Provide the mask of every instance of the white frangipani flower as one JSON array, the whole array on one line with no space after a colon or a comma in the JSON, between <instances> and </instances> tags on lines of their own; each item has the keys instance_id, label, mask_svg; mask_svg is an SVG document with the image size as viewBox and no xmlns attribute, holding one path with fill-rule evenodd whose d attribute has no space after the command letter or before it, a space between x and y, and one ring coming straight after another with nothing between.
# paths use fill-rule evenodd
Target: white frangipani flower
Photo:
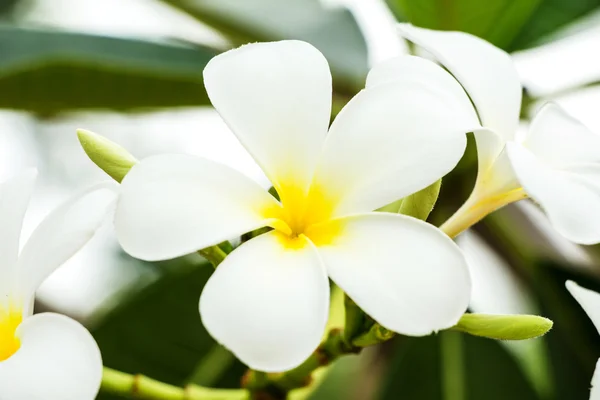
<instances>
[{"instance_id":1,"label":"white frangipani flower","mask_svg":"<svg viewBox=\"0 0 600 400\"><path fill-rule=\"evenodd\" d=\"M209 333L252 368L264 371L283 371L299 365L317 347L323 334L328 314L329 292L328 276L382 326L407 335L423 335L455 325L465 310L469 301L470 281L462 252L446 235L427 223L403 215L370 212L429 185L454 168L465 148L465 133L477 125L476 114L458 106L469 100L461 87L449 74L434 64L438 82L405 81L390 85L371 84L349 102L329 128L333 81L325 57L311 45L297 40L246 45L213 58L204 71L205 85L213 105L272 182L281 199L281 203L248 178L227 166L205 159L181 155L154 156L141 161L124 178L115 218L117 235L125 251L142 260L160 260L180 256L267 225L274 229L241 245L220 264L203 291L199 305L202 319ZM438 83L451 93L440 91Z\"/></svg>"},{"instance_id":2,"label":"white frangipani flower","mask_svg":"<svg viewBox=\"0 0 600 400\"><path fill-rule=\"evenodd\" d=\"M22 222L34 186L36 170L29 170L0 185L0 290L0 399L13 400L93 400L98 392L102 376L102 362L99 348L90 333L79 323L65 316L52 313L32 314L35 291L47 276L67 260L89 240L104 220L108 209L116 197L115 184L104 184L95 186L70 199L47 216L36 229L19 254L19 244Z\"/></svg>"},{"instance_id":3,"label":"white frangipani flower","mask_svg":"<svg viewBox=\"0 0 600 400\"><path fill-rule=\"evenodd\" d=\"M600 243L600 212L594 210L600 209L600 136L595 134L554 104L547 104L536 115L528 131L523 134L517 134L521 104L522 88L515 68L509 55L484 40L463 32L445 32L418 28L408 24L400 24L399 30L401 35L417 44L437 58L455 77L468 93L477 111L483 128L475 131L479 162L479 173L473 193L465 205L441 228L452 237L488 213L506 204L529 196L541 205L556 230L572 241L583 244ZM375 68L387 70L387 80L399 77L405 71L389 67L393 60ZM427 71L421 71L422 79L427 79Z\"/></svg>"},{"instance_id":4,"label":"white frangipani flower","mask_svg":"<svg viewBox=\"0 0 600 400\"><path fill-rule=\"evenodd\" d=\"M585 311L600 334L600 294L594 291L582 287L572 281L567 281L566 286L569 291ZM598 360L594 374L591 382L592 386L590 397L590 400L600 400L600 360Z\"/></svg>"}]
</instances>

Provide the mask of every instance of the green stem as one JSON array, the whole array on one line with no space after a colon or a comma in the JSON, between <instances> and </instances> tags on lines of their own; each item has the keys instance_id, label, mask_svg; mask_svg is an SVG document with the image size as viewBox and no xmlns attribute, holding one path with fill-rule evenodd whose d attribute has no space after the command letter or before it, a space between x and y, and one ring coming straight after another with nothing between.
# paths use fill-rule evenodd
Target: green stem
<instances>
[{"instance_id":1,"label":"green stem","mask_svg":"<svg viewBox=\"0 0 600 400\"><path fill-rule=\"evenodd\" d=\"M190 385L185 388L181 388L157 381L142 375L132 375L105 367L103 370L103 375L101 387L102 392L121 396L125 398L151 400L243 400L248 399L248 391L239 389L234 390L226 389L215 389L202 387L194 385Z\"/></svg>"},{"instance_id":2,"label":"green stem","mask_svg":"<svg viewBox=\"0 0 600 400\"><path fill-rule=\"evenodd\" d=\"M445 331L440 334L441 357L442 371L442 391L444 400L466 400L465 376L465 372L463 348L463 339L460 332Z\"/></svg>"},{"instance_id":3,"label":"green stem","mask_svg":"<svg viewBox=\"0 0 600 400\"><path fill-rule=\"evenodd\" d=\"M216 245L198 251L198 253L211 263L216 269L220 263L226 258L227 254L223 249L217 245Z\"/></svg>"}]
</instances>

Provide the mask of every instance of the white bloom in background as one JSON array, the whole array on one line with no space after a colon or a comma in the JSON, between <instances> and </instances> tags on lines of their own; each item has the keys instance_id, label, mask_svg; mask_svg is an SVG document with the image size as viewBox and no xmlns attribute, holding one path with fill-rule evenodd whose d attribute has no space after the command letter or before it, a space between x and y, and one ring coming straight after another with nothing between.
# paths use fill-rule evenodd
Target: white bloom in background
<instances>
[{"instance_id":1,"label":"white bloom in background","mask_svg":"<svg viewBox=\"0 0 600 400\"><path fill-rule=\"evenodd\" d=\"M574 297L584 310L593 323L600 334L600 294L591 290L582 287L572 281L567 281L566 286L570 293ZM600 400L600 359L596 365L596 369L591 382L592 386L590 397L590 400Z\"/></svg>"},{"instance_id":2,"label":"white bloom in background","mask_svg":"<svg viewBox=\"0 0 600 400\"><path fill-rule=\"evenodd\" d=\"M484 215L505 204L530 196L544 209L554 228L568 239L581 244L600 243L600 136L595 134L554 104L547 104L536 115L527 133L517 134L521 104L522 90L518 75L509 55L485 41L467 33L434 31L415 27L408 24L400 24L400 33L436 57L458 80L470 96L484 128L475 132L479 161L479 171L477 181L470 199L441 229L453 236L471 224L473 215ZM386 69L388 74L397 76L403 71L395 71L385 63L377 68Z\"/></svg>"},{"instance_id":3,"label":"white bloom in background","mask_svg":"<svg viewBox=\"0 0 600 400\"><path fill-rule=\"evenodd\" d=\"M262 371L282 371L295 367L308 357L320 342L328 315L329 277L382 326L407 335L424 335L456 324L469 302L470 281L465 260L457 246L443 233L429 224L403 215L370 212L429 185L451 170L462 156L466 143L465 133L479 126L474 111L462 106L469 101L461 86L445 71L431 62L439 80L433 83L407 80L389 85L371 84L349 102L329 128L332 96L332 79L325 57L311 45L297 40L247 45L215 57L204 70L205 85L211 101L231 129L267 175L281 198L280 202L241 173L214 161L185 155L165 155L150 157L135 165L123 180L115 218L117 235L125 251L140 259L163 260L187 254L266 225L274 229L241 245L225 259L207 283L200 300L200 314L209 333L251 367Z\"/></svg>"},{"instance_id":4,"label":"white bloom in background","mask_svg":"<svg viewBox=\"0 0 600 400\"><path fill-rule=\"evenodd\" d=\"M42 282L57 268L67 260L89 240L104 220L109 206L114 203L116 193L113 189L115 185L104 184L95 186L70 199L48 215L32 234L19 254L19 244L22 222L34 185L36 174L35 170L29 170L3 183L0 187L0 285L0 398L9 400L94 400L99 388L102 376L102 362L99 349L91 334L79 323L65 316L52 313L32 314L35 291Z\"/></svg>"}]
</instances>

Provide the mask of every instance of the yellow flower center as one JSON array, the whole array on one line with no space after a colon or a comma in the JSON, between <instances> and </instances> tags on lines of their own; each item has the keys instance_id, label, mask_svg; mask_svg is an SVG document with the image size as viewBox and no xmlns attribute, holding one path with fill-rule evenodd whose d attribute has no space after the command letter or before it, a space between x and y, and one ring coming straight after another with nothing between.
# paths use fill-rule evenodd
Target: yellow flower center
<instances>
[{"instance_id":1,"label":"yellow flower center","mask_svg":"<svg viewBox=\"0 0 600 400\"><path fill-rule=\"evenodd\" d=\"M22 313L13 307L5 309L0 306L0 362L8 359L19 350L21 344L19 339L16 335L16 330L22 321Z\"/></svg>"},{"instance_id":2,"label":"yellow flower center","mask_svg":"<svg viewBox=\"0 0 600 400\"><path fill-rule=\"evenodd\" d=\"M325 194L320 188L313 185L308 193L295 186L284 186L278 189L282 207L270 208L264 212L265 218L271 219L270 226L278 232L284 245L290 248L299 248L304 246L306 242L301 236L305 236L316 245L328 244L336 236L340 225L330 220L334 209L334 202L325 196Z\"/></svg>"}]
</instances>

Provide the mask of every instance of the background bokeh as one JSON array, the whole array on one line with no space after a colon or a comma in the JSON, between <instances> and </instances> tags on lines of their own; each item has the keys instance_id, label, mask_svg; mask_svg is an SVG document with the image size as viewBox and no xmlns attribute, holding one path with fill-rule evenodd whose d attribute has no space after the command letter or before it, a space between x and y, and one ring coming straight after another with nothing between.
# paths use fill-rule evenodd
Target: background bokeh
<instances>
[{"instance_id":1,"label":"background bokeh","mask_svg":"<svg viewBox=\"0 0 600 400\"><path fill-rule=\"evenodd\" d=\"M556 101L600 135L600 0L320 0L0 0L0 178L5 178L28 166L37 166L41 174L24 230L26 236L47 212L75 190L107 177L86 158L76 139L75 128L91 129L121 144L139 158L158 153L175 152L201 155L232 165L267 187L269 183L210 106L202 82L202 69L213 55L243 43L294 38L311 42L327 56L334 76L335 111L362 88L369 65L408 51L408 46L395 35L394 23L399 20L430 28L461 30L477 35L512 53L524 86L523 127L544 101ZM449 332L424 338L399 337L379 347L339 360L310 399L537 400L587 400L593 368L600 354L600 336L564 287L565 279L573 279L590 288L600 290L600 248L576 246L554 233L540 210L528 201L498 211L458 239L471 264L474 286L471 310L479 312L544 314L555 321L555 328L542 339L519 343L498 342ZM198 297L211 270L197 254L168 262L149 264L132 259L119 250L109 223L87 247L47 280L38 293L37 311L52 310L71 315L86 324L98 340L107 366L179 385L191 382L215 387L237 387L245 367L211 339L201 325L197 310ZM449 216L468 195L475 176L476 155L472 143L460 164L443 182L441 195L430 221L437 224Z\"/></svg>"}]
</instances>

